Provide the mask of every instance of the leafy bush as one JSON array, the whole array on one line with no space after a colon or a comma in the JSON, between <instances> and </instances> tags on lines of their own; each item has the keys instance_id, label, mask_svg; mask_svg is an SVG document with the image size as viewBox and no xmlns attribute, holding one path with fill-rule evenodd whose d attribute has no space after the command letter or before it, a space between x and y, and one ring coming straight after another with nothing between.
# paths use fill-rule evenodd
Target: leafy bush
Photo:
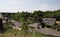
<instances>
[{"instance_id":1,"label":"leafy bush","mask_svg":"<svg viewBox=\"0 0 60 37\"><path fill-rule=\"evenodd\" d=\"M52 29L56 29L60 31L60 24L56 25L52 25L51 27Z\"/></svg>"},{"instance_id":2,"label":"leafy bush","mask_svg":"<svg viewBox=\"0 0 60 37\"><path fill-rule=\"evenodd\" d=\"M56 24L56 29L60 31L60 24L58 24L57 26Z\"/></svg>"},{"instance_id":3,"label":"leafy bush","mask_svg":"<svg viewBox=\"0 0 60 37\"><path fill-rule=\"evenodd\" d=\"M56 29L56 26L54 25L51 26L52 29Z\"/></svg>"}]
</instances>

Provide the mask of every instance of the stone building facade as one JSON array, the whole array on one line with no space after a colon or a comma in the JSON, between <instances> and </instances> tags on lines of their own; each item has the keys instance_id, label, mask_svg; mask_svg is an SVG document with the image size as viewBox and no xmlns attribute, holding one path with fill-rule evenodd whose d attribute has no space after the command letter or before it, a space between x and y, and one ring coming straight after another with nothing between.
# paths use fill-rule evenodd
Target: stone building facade
<instances>
[{"instance_id":1,"label":"stone building facade","mask_svg":"<svg viewBox=\"0 0 60 37\"><path fill-rule=\"evenodd\" d=\"M54 18L43 18L42 21L45 25L54 25L56 23L56 19Z\"/></svg>"}]
</instances>

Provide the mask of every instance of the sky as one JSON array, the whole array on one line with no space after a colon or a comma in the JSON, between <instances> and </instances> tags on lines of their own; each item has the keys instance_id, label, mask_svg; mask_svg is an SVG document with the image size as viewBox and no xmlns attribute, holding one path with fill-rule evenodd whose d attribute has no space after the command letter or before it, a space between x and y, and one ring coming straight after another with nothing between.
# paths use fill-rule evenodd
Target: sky
<instances>
[{"instance_id":1,"label":"sky","mask_svg":"<svg viewBox=\"0 0 60 37\"><path fill-rule=\"evenodd\" d=\"M40 10L44 11L51 10L55 10L60 9L60 0L0 0L0 12L11 12L24 11L28 11L31 12L29 11Z\"/></svg>"}]
</instances>

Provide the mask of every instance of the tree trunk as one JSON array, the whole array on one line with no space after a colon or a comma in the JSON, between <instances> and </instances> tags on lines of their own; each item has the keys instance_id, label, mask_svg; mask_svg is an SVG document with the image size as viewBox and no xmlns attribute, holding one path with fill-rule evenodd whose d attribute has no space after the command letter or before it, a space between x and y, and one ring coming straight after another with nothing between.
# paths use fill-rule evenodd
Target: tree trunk
<instances>
[{"instance_id":1,"label":"tree trunk","mask_svg":"<svg viewBox=\"0 0 60 37\"><path fill-rule=\"evenodd\" d=\"M1 17L0 19L0 31L4 30L3 29L3 25Z\"/></svg>"}]
</instances>

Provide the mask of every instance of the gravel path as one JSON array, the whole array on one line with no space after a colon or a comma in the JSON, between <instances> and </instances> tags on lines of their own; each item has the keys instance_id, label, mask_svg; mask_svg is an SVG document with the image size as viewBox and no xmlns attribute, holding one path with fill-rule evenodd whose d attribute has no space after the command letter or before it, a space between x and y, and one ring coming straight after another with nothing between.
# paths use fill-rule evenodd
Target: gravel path
<instances>
[{"instance_id":1,"label":"gravel path","mask_svg":"<svg viewBox=\"0 0 60 37\"><path fill-rule=\"evenodd\" d=\"M56 36L60 36L60 31L54 30L50 28L42 28L40 29L34 29L37 31L41 32L42 34L51 35Z\"/></svg>"}]
</instances>

